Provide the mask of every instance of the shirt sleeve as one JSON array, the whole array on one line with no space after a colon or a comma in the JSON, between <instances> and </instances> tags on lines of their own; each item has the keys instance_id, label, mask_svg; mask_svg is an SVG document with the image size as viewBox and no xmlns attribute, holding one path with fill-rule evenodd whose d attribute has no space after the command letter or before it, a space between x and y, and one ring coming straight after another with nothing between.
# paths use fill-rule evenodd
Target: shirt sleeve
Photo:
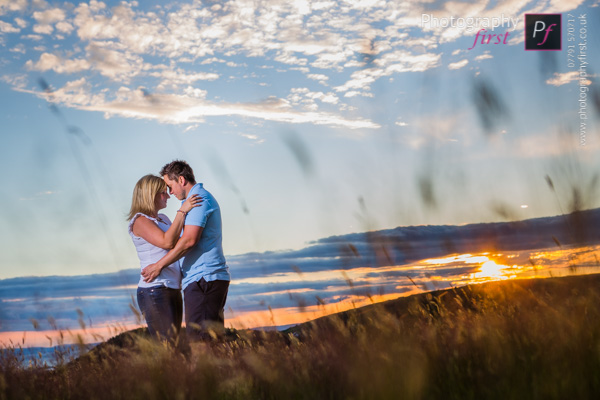
<instances>
[{"instance_id":1,"label":"shirt sleeve","mask_svg":"<svg viewBox=\"0 0 600 400\"><path fill-rule=\"evenodd\" d=\"M196 226L205 227L208 219L213 210L211 204L210 200L206 199L200 206L192 208L188 213L185 219L184 225L192 225Z\"/></svg>"}]
</instances>

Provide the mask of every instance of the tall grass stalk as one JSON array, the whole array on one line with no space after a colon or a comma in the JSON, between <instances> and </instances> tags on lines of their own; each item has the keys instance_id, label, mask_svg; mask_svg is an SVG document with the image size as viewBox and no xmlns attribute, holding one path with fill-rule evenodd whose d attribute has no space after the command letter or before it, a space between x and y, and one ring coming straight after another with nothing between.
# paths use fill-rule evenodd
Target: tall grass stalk
<instances>
[{"instance_id":1,"label":"tall grass stalk","mask_svg":"<svg viewBox=\"0 0 600 400\"><path fill-rule=\"evenodd\" d=\"M427 293L378 304L319 319L282 332L230 330L223 336L208 342L191 343L188 347L157 342L138 332L125 333L75 360L50 370L33 365L25 366L3 351L0 371L0 399L64 399L71 398L104 399L419 399L535 399L600 398L600 274L574 277L501 282Z\"/></svg>"}]
</instances>

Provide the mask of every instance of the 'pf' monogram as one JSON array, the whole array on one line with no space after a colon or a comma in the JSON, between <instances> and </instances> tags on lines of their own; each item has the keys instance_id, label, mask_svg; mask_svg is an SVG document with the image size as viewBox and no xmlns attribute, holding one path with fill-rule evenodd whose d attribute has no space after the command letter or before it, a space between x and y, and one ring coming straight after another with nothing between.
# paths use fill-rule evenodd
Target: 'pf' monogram
<instances>
[{"instance_id":1,"label":"'pf' monogram","mask_svg":"<svg viewBox=\"0 0 600 400\"><path fill-rule=\"evenodd\" d=\"M561 28L562 14L525 14L525 50L561 50L562 45Z\"/></svg>"}]
</instances>

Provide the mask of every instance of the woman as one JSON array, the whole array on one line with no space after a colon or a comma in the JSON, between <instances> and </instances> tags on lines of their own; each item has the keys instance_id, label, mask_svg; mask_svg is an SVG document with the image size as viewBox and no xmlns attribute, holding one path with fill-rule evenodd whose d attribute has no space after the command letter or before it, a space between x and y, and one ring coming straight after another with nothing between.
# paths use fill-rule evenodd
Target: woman
<instances>
[{"instance_id":1,"label":"woman","mask_svg":"<svg viewBox=\"0 0 600 400\"><path fill-rule=\"evenodd\" d=\"M165 182L159 177L152 175L146 175L136 183L133 193L131 208L128 216L129 224L129 233L136 248L142 270L148 265L156 262L164 256L176 244L183 227L186 214L194 207L200 205L202 199L196 195L188 198L177 212L176 217L172 223L166 215L157 212L166 207L169 196ZM182 319L181 273L179 263L176 262L163 269L156 279L147 284L140 275L137 292L137 301L147 323L150 334L154 337L166 338L172 337L180 331Z\"/></svg>"}]
</instances>

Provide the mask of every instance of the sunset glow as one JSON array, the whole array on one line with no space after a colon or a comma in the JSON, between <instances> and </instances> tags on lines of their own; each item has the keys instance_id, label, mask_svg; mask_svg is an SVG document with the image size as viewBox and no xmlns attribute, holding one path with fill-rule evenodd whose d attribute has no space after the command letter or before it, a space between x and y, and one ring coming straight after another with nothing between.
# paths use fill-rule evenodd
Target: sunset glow
<instances>
[{"instance_id":1,"label":"sunset glow","mask_svg":"<svg viewBox=\"0 0 600 400\"><path fill-rule=\"evenodd\" d=\"M480 272L473 274L474 278L480 278L501 279L507 279L507 277L503 275L503 270L509 267L502 265L497 265L493 260L489 260L484 262L481 266Z\"/></svg>"},{"instance_id":2,"label":"sunset glow","mask_svg":"<svg viewBox=\"0 0 600 400\"><path fill-rule=\"evenodd\" d=\"M539 278L599 272L600 267L598 261L600 246L578 247L511 252L492 252L453 254L445 257L424 259L413 263L306 272L297 269L288 273L280 273L251 278L233 280L231 288L232 293L247 284L263 289L230 302L226 310L226 325L239 329L243 328L284 326L301 323L330 314L431 290L443 289L498 280ZM0 342L7 344L19 344L27 346L47 346L60 340L66 343L76 343L80 340L91 343L106 339L120 329L132 329L140 326L135 320L135 316L130 312L129 316L118 321L104 321L86 329L63 329L63 337L60 339L60 332L51 330L0 332ZM78 296L79 301L110 301L109 290L101 290L102 295ZM5 304L26 302L26 298L15 297L5 300ZM72 303L74 297L52 297L52 302L65 301ZM243 309L250 304L256 304L251 310ZM127 289L131 292L136 287L128 285ZM84 316L83 321L87 321L89 317Z\"/></svg>"}]
</instances>

